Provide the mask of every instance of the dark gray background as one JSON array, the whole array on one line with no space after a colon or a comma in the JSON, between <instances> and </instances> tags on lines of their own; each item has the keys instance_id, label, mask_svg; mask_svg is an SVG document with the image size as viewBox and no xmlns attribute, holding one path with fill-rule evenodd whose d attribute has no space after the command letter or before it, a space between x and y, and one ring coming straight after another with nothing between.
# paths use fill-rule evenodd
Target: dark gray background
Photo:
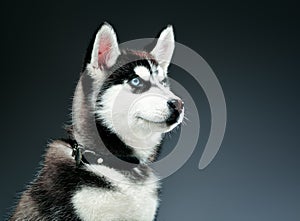
<instances>
[{"instance_id":1,"label":"dark gray background","mask_svg":"<svg viewBox=\"0 0 300 221\"><path fill-rule=\"evenodd\" d=\"M130 1L120 4L114 1L68 1L26 1L1 3L1 156L1 185L0 216L7 214L16 201L16 194L24 189L25 185L33 179L39 165L45 146L49 140L65 136L62 125L70 120L71 97L80 71L83 57L91 35L101 22L108 21L116 28L120 42L138 38L153 37L165 26L170 23L174 25L177 41L186 45L196 51L208 62L215 72L223 88L228 107L228 126L222 147L212 164L203 171L196 169L209 132L209 111L207 101L200 87L187 75L173 66L171 72L174 78L182 81L197 103L201 119L202 130L198 147L185 166L163 181L162 201L157 220L178 220L233 221L300 220L300 210L299 135L299 13L295 4L287 1L228 3L200 3L193 5L184 2L176 3L168 3L149 1L135 3Z\"/></svg>"}]
</instances>

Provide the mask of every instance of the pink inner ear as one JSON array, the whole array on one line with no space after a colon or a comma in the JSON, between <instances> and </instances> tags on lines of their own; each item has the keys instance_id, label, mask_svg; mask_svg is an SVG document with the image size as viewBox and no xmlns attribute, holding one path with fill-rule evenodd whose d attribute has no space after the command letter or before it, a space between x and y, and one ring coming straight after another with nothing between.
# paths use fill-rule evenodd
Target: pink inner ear
<instances>
[{"instance_id":1,"label":"pink inner ear","mask_svg":"<svg viewBox=\"0 0 300 221\"><path fill-rule=\"evenodd\" d=\"M111 43L109 38L101 38L99 45L98 58L99 65L107 66L107 64L106 63L109 58L106 56L109 56L109 52L111 49Z\"/></svg>"}]
</instances>

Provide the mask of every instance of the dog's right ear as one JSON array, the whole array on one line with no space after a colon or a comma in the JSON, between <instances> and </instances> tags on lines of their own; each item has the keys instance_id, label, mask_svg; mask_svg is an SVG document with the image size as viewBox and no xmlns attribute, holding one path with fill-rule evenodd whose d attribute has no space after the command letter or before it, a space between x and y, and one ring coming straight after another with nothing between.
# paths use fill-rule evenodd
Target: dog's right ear
<instances>
[{"instance_id":1,"label":"dog's right ear","mask_svg":"<svg viewBox=\"0 0 300 221\"><path fill-rule=\"evenodd\" d=\"M166 73L172 57L174 51L175 45L174 35L173 28L170 24L169 26L162 31L157 40L157 42L154 48L150 53L154 56L160 65L164 70Z\"/></svg>"},{"instance_id":2,"label":"dog's right ear","mask_svg":"<svg viewBox=\"0 0 300 221\"><path fill-rule=\"evenodd\" d=\"M107 69L114 65L117 59L120 54L120 50L119 49L116 35L111 25L107 23L104 23L100 28L96 34L91 55L90 64L91 64L93 68Z\"/></svg>"}]
</instances>

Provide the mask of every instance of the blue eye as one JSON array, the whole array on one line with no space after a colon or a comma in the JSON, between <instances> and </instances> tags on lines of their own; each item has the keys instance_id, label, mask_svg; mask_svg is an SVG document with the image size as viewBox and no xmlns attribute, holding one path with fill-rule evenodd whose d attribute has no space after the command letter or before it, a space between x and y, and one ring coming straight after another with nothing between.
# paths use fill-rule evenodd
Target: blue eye
<instances>
[{"instance_id":1,"label":"blue eye","mask_svg":"<svg viewBox=\"0 0 300 221\"><path fill-rule=\"evenodd\" d=\"M138 86L140 84L140 80L137 76L136 78L134 78L129 82L134 86Z\"/></svg>"}]
</instances>

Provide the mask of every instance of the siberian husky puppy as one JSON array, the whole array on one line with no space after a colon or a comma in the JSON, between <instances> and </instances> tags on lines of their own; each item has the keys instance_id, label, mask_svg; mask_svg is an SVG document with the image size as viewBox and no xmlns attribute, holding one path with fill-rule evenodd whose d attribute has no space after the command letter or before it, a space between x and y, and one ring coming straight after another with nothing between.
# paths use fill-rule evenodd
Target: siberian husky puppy
<instances>
[{"instance_id":1,"label":"siberian husky puppy","mask_svg":"<svg viewBox=\"0 0 300 221\"><path fill-rule=\"evenodd\" d=\"M162 31L150 50L138 50L120 49L113 28L105 22L96 33L87 53L82 73L74 94L72 113L72 124L70 132L70 138L58 140L49 144L41 169L36 178L23 193L15 210L9 220L56 221L154 221L159 203L158 193L159 185L158 179L148 164L154 160L165 133L171 131L183 121L184 109L182 100L171 92L169 87L167 72L175 46L173 29L170 25Z\"/></svg>"}]
</instances>

